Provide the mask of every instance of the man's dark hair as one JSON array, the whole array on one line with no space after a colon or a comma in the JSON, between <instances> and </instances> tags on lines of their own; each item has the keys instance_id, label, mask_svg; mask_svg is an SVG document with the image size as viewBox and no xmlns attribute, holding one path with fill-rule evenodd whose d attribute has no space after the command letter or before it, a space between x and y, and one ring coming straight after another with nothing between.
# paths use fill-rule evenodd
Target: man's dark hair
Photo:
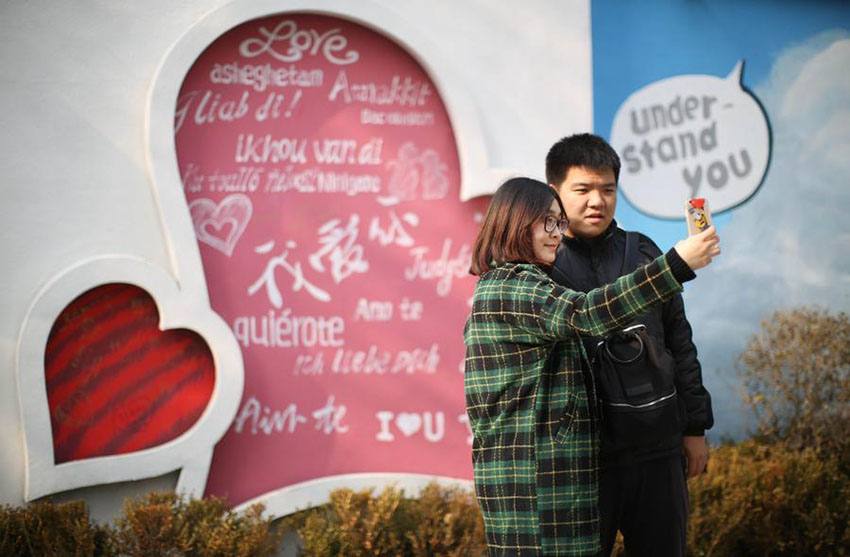
<instances>
[{"instance_id":1,"label":"man's dark hair","mask_svg":"<svg viewBox=\"0 0 850 557\"><path fill-rule=\"evenodd\" d=\"M614 172L615 181L618 181L620 168L620 159L615 150L601 137L587 133L583 133L564 137L552 146L546 157L546 177L549 184L556 186L560 185L566 177L570 168L575 167L602 168L609 168Z\"/></svg>"},{"instance_id":2,"label":"man's dark hair","mask_svg":"<svg viewBox=\"0 0 850 557\"><path fill-rule=\"evenodd\" d=\"M532 230L535 222L545 217L550 209L553 200L557 201L562 218L567 216L562 202L553 188L537 180L524 177L517 177L508 180L499 187L492 198L481 229L474 244L470 274L479 275L506 262L520 262L548 266L548 264L538 260L534 252Z\"/></svg>"}]
</instances>

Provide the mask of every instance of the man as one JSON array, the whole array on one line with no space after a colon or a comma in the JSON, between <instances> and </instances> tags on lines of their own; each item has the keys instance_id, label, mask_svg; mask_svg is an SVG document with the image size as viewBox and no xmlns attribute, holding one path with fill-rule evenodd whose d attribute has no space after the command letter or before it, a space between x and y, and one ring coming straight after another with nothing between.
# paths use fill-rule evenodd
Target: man
<instances>
[{"instance_id":1,"label":"man","mask_svg":"<svg viewBox=\"0 0 850 557\"><path fill-rule=\"evenodd\" d=\"M676 363L675 385L687 413L687 424L683 432L652 446L621 447L615 445L602 426L601 431L600 517L603 554L610 555L618 529L623 533L626 550L630 556L676 556L685 554L688 498L685 474L689 480L704 471L708 456L704 434L713 424L710 396L702 384L701 369L680 294L635 321L644 324L660 349L668 349ZM569 227L562 240L551 274L554 280L575 290L586 291L610 283L635 269L623 269L627 234L613 220L617 199L620 162L617 152L600 137L589 134L578 134L561 139L550 150L546 159L547 182L558 190L569 219ZM641 234L638 238L638 266L656 258L662 252L649 238ZM589 355L599 339L585 339Z\"/></svg>"}]
</instances>

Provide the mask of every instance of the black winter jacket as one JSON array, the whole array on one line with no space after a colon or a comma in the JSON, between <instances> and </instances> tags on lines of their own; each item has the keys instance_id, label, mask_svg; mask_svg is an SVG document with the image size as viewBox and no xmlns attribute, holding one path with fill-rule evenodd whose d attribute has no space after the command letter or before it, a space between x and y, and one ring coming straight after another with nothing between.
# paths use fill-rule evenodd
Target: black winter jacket
<instances>
[{"instance_id":1,"label":"black winter jacket","mask_svg":"<svg viewBox=\"0 0 850 557\"><path fill-rule=\"evenodd\" d=\"M682 296L676 295L637 319L634 323L643 323L648 333L653 336L659 346L669 351L676 362L676 386L687 416L687 423L683 435L701 435L714 424L710 396L703 385L700 366L692 339L692 329L686 318ZM555 281L571 289L584 292L614 282L622 273L632 273L633 269L622 269L625 252L626 234L614 221L606 232L590 241L564 236L550 274ZM603 467L628 465L681 452L682 438L678 435L657 445L625 450L614 450L605 435L603 430L601 446ZM638 265L643 265L655 259L661 252L654 242L644 235L639 233L638 252ZM584 339L589 356L599 339Z\"/></svg>"}]
</instances>

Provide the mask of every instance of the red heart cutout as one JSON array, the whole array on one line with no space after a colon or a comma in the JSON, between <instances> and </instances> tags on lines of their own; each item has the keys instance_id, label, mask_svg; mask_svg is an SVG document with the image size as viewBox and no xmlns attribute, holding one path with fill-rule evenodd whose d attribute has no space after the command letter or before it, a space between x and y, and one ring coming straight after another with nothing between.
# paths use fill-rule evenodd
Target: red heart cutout
<instances>
[{"instance_id":1,"label":"red heart cutout","mask_svg":"<svg viewBox=\"0 0 850 557\"><path fill-rule=\"evenodd\" d=\"M45 381L52 428L55 464L93 457L128 453L160 445L178 437L196 422L209 402L215 381L215 370L212 355L206 343L197 333L184 329L161 331L158 327L159 317L155 302L145 290L129 284L108 284L91 289L78 297L65 308L52 327L45 352Z\"/></svg>"}]
</instances>

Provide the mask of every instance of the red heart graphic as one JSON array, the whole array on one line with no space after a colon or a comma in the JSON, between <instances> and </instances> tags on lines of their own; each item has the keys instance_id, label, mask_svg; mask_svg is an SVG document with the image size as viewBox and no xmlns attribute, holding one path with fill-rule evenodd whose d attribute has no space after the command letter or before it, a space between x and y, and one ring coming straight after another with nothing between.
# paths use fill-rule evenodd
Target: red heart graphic
<instances>
[{"instance_id":1,"label":"red heart graphic","mask_svg":"<svg viewBox=\"0 0 850 557\"><path fill-rule=\"evenodd\" d=\"M181 435L197 421L210 400L215 380L214 362L208 346L198 334L184 329L162 331L158 329L159 316L154 300L141 288L126 284L107 284L85 292L65 308L52 327L45 353L45 380L52 428L55 464L93 457L128 453L160 445Z\"/></svg>"}]
</instances>

